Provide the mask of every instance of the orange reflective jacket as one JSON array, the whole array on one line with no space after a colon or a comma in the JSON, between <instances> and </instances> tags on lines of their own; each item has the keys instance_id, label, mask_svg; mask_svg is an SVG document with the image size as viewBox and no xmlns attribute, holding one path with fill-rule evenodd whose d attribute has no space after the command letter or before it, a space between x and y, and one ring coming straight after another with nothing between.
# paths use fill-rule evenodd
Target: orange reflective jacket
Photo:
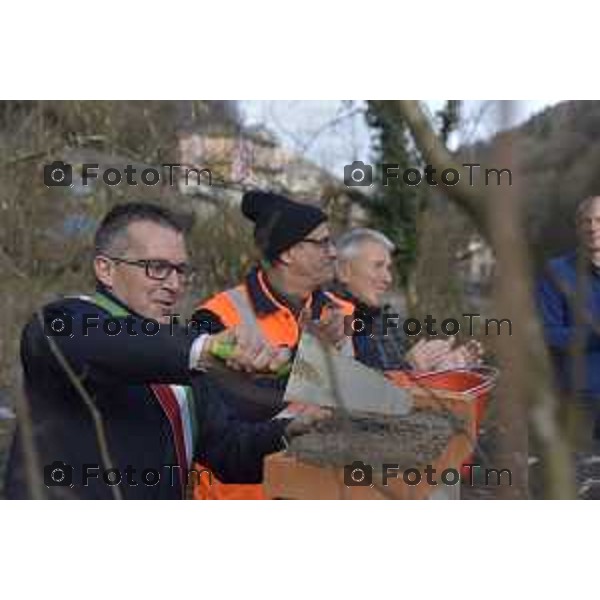
<instances>
[{"instance_id":1,"label":"orange reflective jacket","mask_svg":"<svg viewBox=\"0 0 600 600\"><path fill-rule=\"evenodd\" d=\"M283 300L279 298L270 287L264 272L260 269L254 269L241 284L231 289L219 293L200 305L197 310L208 311L218 318L225 329L240 324L253 327L257 327L267 342L274 346L285 346L293 350L297 345L300 337L300 330L296 316ZM193 487L192 494L194 499L266 499L262 484L223 484L213 477L211 486L204 479ZM346 315L352 315L354 307L351 303L318 289L308 298L305 308L311 311L313 321L322 318L331 307L337 307ZM193 468L204 468L197 464Z\"/></svg>"}]
</instances>

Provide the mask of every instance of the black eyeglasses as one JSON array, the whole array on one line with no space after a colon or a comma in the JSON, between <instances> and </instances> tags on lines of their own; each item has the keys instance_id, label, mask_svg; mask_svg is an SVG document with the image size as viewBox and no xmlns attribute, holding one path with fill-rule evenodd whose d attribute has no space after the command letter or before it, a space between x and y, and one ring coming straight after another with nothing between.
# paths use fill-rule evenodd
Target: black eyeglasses
<instances>
[{"instance_id":1,"label":"black eyeglasses","mask_svg":"<svg viewBox=\"0 0 600 600\"><path fill-rule=\"evenodd\" d=\"M306 238L301 241L312 244L318 246L322 251L334 245L334 241L330 237L326 237L321 239Z\"/></svg>"},{"instance_id":2,"label":"black eyeglasses","mask_svg":"<svg viewBox=\"0 0 600 600\"><path fill-rule=\"evenodd\" d=\"M146 276L151 279L161 281L166 280L174 270L180 278L186 282L188 282L193 278L194 272L192 267L186 263L173 263L167 260L159 259L147 259L131 260L118 257L106 256L110 259L118 263L122 263L133 266L145 269Z\"/></svg>"}]
</instances>

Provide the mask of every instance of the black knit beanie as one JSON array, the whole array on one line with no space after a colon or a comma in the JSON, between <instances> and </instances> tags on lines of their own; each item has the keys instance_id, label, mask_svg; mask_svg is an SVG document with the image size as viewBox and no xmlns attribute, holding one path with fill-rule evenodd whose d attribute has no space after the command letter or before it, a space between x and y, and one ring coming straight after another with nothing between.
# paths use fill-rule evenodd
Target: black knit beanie
<instances>
[{"instance_id":1,"label":"black knit beanie","mask_svg":"<svg viewBox=\"0 0 600 600\"><path fill-rule=\"evenodd\" d=\"M272 260L276 258L283 252L306 237L308 233L327 220L327 215L319 208L311 205L298 203L276 193L257 191L251 191L244 194L241 206L243 214L255 223L254 237L257 245L267 259Z\"/></svg>"}]
</instances>

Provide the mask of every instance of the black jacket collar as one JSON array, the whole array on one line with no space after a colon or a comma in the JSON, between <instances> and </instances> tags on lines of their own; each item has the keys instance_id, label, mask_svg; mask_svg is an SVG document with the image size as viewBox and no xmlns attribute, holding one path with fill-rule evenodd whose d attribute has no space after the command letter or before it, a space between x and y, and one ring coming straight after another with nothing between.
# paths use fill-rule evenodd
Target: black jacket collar
<instances>
[{"instance_id":1,"label":"black jacket collar","mask_svg":"<svg viewBox=\"0 0 600 600\"><path fill-rule=\"evenodd\" d=\"M374 307L369 305L357 297L340 282L335 282L332 287L332 291L338 296L344 300L351 302L355 307L355 313L366 314L375 316L382 313L386 307Z\"/></svg>"},{"instance_id":2,"label":"black jacket collar","mask_svg":"<svg viewBox=\"0 0 600 600\"><path fill-rule=\"evenodd\" d=\"M283 307L297 316L299 312L298 307L293 305L290 301L275 289L269 281L264 270L259 267L254 267L247 276L245 281L247 289L257 315L265 315L275 313ZM324 307L330 305L331 301L323 291L319 289L312 293L311 297L312 319L318 319Z\"/></svg>"}]
</instances>

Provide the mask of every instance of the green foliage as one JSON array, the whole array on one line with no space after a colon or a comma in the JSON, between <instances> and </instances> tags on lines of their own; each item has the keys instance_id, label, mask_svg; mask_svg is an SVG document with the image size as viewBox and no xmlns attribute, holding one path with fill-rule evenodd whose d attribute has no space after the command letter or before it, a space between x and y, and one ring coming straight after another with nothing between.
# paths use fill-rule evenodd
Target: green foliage
<instances>
[{"instance_id":1,"label":"green foliage","mask_svg":"<svg viewBox=\"0 0 600 600\"><path fill-rule=\"evenodd\" d=\"M366 206L370 216L371 225L384 233L393 241L397 248L395 267L400 283L405 286L416 261L417 239L417 216L424 199L423 194L419 188L407 186L400 178L389 180L386 186L381 183L381 169L374 169L376 193ZM368 101L367 120L375 133L375 163L393 163L399 165L400 173L405 169L418 167L420 163L417 153L411 145L411 140L407 128L393 102L385 101Z\"/></svg>"},{"instance_id":2,"label":"green foliage","mask_svg":"<svg viewBox=\"0 0 600 600\"><path fill-rule=\"evenodd\" d=\"M406 185L400 177L389 180L385 187L381 181L381 169L376 169L376 195L367 206L373 227L382 230L396 245L398 250L395 265L401 282L405 285L416 264L418 241L417 227L420 213L428 206L429 191L423 184L416 186ZM423 162L400 112L394 101L368 101L367 120L375 133L375 163L390 163L399 165L399 172L411 168L423 168ZM446 142L450 134L456 127L460 118L460 101L450 101L435 116L441 139Z\"/></svg>"}]
</instances>

